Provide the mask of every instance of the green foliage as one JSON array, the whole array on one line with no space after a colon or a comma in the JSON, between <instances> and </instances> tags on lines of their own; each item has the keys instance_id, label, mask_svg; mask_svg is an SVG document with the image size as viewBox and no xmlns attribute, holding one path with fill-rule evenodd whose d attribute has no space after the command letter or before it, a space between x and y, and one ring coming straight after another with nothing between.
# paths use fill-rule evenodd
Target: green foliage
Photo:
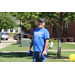
<instances>
[{"instance_id":1,"label":"green foliage","mask_svg":"<svg viewBox=\"0 0 75 75\"><path fill-rule=\"evenodd\" d=\"M49 42L53 41L54 43L54 39L49 39Z\"/></svg>"},{"instance_id":2,"label":"green foliage","mask_svg":"<svg viewBox=\"0 0 75 75\"><path fill-rule=\"evenodd\" d=\"M51 42L57 43L58 41L59 40L49 39L49 42L53 41Z\"/></svg>"},{"instance_id":3,"label":"green foliage","mask_svg":"<svg viewBox=\"0 0 75 75\"><path fill-rule=\"evenodd\" d=\"M11 17L10 13L6 12L0 12L0 31L1 31L3 27L5 30L7 29L16 27L17 25L16 21L12 19L12 15Z\"/></svg>"},{"instance_id":4,"label":"green foliage","mask_svg":"<svg viewBox=\"0 0 75 75\"><path fill-rule=\"evenodd\" d=\"M30 30L31 28L31 23L33 23L33 27L35 28L36 26L36 22L38 18L40 13L38 12L12 12L11 15L16 16L16 18L21 20L24 25L22 26L27 28L27 30Z\"/></svg>"},{"instance_id":5,"label":"green foliage","mask_svg":"<svg viewBox=\"0 0 75 75\"><path fill-rule=\"evenodd\" d=\"M60 17L60 13L56 12L10 12L12 16L16 16L17 19L21 19L21 21L22 21L24 25L23 26L27 28L29 31L31 28L31 23L33 23L34 30L36 28L38 24L37 21L38 19L43 18L46 20L46 24L45 27L47 27L47 25L50 25L51 28L54 24L56 28L57 27L60 26L58 24ZM64 13L63 11L63 15L61 16L63 16L63 20L67 20L68 24L70 20L71 19L75 19L75 12L66 12Z\"/></svg>"},{"instance_id":6,"label":"green foliage","mask_svg":"<svg viewBox=\"0 0 75 75\"><path fill-rule=\"evenodd\" d=\"M54 40L54 43L57 43L58 41L59 40Z\"/></svg>"}]
</instances>

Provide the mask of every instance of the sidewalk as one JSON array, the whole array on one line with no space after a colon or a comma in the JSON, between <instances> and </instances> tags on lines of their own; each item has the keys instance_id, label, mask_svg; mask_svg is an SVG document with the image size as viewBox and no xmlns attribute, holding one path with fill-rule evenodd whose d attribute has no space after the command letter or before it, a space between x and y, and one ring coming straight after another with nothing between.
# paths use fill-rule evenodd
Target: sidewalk
<instances>
[{"instance_id":1,"label":"sidewalk","mask_svg":"<svg viewBox=\"0 0 75 75\"><path fill-rule=\"evenodd\" d=\"M63 51L75 51L75 49L69 49L67 50L60 50ZM51 52L56 51L58 50L48 50L48 52Z\"/></svg>"},{"instance_id":2,"label":"sidewalk","mask_svg":"<svg viewBox=\"0 0 75 75\"><path fill-rule=\"evenodd\" d=\"M63 42L66 43L71 44L75 44L75 42Z\"/></svg>"},{"instance_id":3,"label":"sidewalk","mask_svg":"<svg viewBox=\"0 0 75 75\"><path fill-rule=\"evenodd\" d=\"M17 53L22 52L20 53L24 52L28 52L26 51L0 51L0 53ZM75 51L75 49L71 49L73 50L60 50L63 51ZM56 51L58 50L48 50L48 52L51 52Z\"/></svg>"},{"instance_id":4,"label":"sidewalk","mask_svg":"<svg viewBox=\"0 0 75 75\"><path fill-rule=\"evenodd\" d=\"M13 44L9 42L17 42L17 40L12 39L14 38L10 38L7 40L1 40L0 46L0 50L1 49L7 46Z\"/></svg>"},{"instance_id":5,"label":"sidewalk","mask_svg":"<svg viewBox=\"0 0 75 75\"><path fill-rule=\"evenodd\" d=\"M17 42L17 40L12 39L14 38L10 38L7 40L1 40L1 42Z\"/></svg>"},{"instance_id":6,"label":"sidewalk","mask_svg":"<svg viewBox=\"0 0 75 75\"><path fill-rule=\"evenodd\" d=\"M0 43L0 49L1 49L7 46L13 44L11 43Z\"/></svg>"}]
</instances>

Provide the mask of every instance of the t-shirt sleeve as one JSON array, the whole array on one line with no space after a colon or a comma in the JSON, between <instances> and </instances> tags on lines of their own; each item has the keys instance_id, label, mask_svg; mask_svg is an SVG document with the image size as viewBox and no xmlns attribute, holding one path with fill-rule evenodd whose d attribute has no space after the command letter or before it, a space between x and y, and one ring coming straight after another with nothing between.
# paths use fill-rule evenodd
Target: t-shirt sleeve
<instances>
[{"instance_id":1,"label":"t-shirt sleeve","mask_svg":"<svg viewBox=\"0 0 75 75\"><path fill-rule=\"evenodd\" d=\"M48 39L50 39L50 35L48 31L45 31L45 40Z\"/></svg>"}]
</instances>

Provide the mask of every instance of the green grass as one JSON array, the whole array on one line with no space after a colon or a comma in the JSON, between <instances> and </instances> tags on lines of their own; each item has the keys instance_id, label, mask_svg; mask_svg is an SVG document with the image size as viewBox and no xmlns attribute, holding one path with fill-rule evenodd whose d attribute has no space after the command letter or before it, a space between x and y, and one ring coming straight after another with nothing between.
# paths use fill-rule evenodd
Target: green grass
<instances>
[{"instance_id":1,"label":"green grass","mask_svg":"<svg viewBox=\"0 0 75 75\"><path fill-rule=\"evenodd\" d=\"M0 53L0 62L30 62L34 61L32 59L32 55L31 57L29 56L28 55L26 52L20 52L18 53ZM64 60L62 59L68 59L70 54L74 53L75 55L75 51L61 51L61 58L62 60L58 59L57 58L57 51L56 52L52 51L54 52L48 52L46 62L71 62L68 60ZM0 50L1 51L27 51L29 47L21 47L20 43L19 45L15 43L13 43L13 44L1 49ZM75 45L74 44L70 44L62 43L61 46L62 46L62 50L65 49L66 50L71 49L75 49ZM49 49L52 50L57 50L57 44L58 43L54 43L53 49ZM34 48L30 49L33 50L33 49ZM49 45L50 45L50 44L49 43Z\"/></svg>"},{"instance_id":2,"label":"green grass","mask_svg":"<svg viewBox=\"0 0 75 75\"><path fill-rule=\"evenodd\" d=\"M21 47L21 44L18 44L14 43L4 48L0 49L0 51L27 51L29 47Z\"/></svg>"},{"instance_id":3,"label":"green grass","mask_svg":"<svg viewBox=\"0 0 75 75\"><path fill-rule=\"evenodd\" d=\"M31 57L25 52L21 52L17 53L0 53L0 62L32 62L33 60L31 55ZM46 62L71 62L68 60L64 60L62 59L68 59L70 54L75 53L75 51L62 51L61 54L61 58L62 60L58 59L57 58L57 52L48 52Z\"/></svg>"},{"instance_id":4,"label":"green grass","mask_svg":"<svg viewBox=\"0 0 75 75\"><path fill-rule=\"evenodd\" d=\"M21 44L19 44L13 43L13 44L1 49L0 50L1 51L27 51L29 47L21 47ZM75 49L75 45L73 44L61 43L61 50L62 50ZM52 49L49 49L50 50L57 50L57 48L58 44L56 43L55 42ZM48 47L49 48L50 44L50 42ZM30 49L33 50L33 47Z\"/></svg>"},{"instance_id":5,"label":"green grass","mask_svg":"<svg viewBox=\"0 0 75 75\"><path fill-rule=\"evenodd\" d=\"M19 52L21 53L0 53L0 62L31 62L32 61L32 57L29 57L27 53L23 52L24 53Z\"/></svg>"},{"instance_id":6,"label":"green grass","mask_svg":"<svg viewBox=\"0 0 75 75\"><path fill-rule=\"evenodd\" d=\"M75 55L75 51L61 51L61 58L59 59L57 59L57 52L48 52L47 57L48 59L45 61L50 62L71 62L68 60L63 60L65 59L69 59L70 54L74 53ZM60 61L60 59L61 59L61 60Z\"/></svg>"},{"instance_id":7,"label":"green grass","mask_svg":"<svg viewBox=\"0 0 75 75\"><path fill-rule=\"evenodd\" d=\"M61 48L62 50L75 49L75 44L62 43L61 44ZM54 43L53 46L53 48L49 50L57 50L58 44L59 43ZM48 47L49 49L50 44L50 42Z\"/></svg>"}]
</instances>

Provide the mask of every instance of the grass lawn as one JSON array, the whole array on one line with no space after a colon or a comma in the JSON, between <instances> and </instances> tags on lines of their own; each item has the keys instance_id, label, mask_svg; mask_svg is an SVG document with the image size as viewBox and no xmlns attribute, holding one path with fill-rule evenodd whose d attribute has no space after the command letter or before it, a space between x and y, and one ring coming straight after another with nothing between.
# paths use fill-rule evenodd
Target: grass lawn
<instances>
[{"instance_id":1,"label":"grass lawn","mask_svg":"<svg viewBox=\"0 0 75 75\"><path fill-rule=\"evenodd\" d=\"M33 60L31 55L31 57L25 52L21 52L17 53L0 53L0 62L32 62ZM46 62L70 62L68 59L70 54L73 53L75 53L75 51L62 51L61 54L61 59L57 59L57 52L48 52ZM64 60L65 59L67 60Z\"/></svg>"},{"instance_id":2,"label":"grass lawn","mask_svg":"<svg viewBox=\"0 0 75 75\"><path fill-rule=\"evenodd\" d=\"M1 51L27 51L29 47L21 47L21 44L19 44L13 43L13 44L1 49L0 50ZM61 43L61 50L62 50L75 49L75 45L73 44ZM57 48L58 44L56 43L55 42L52 49L49 49L50 50L57 50ZM50 44L50 42L48 47L49 48ZM33 50L33 46L32 49L30 50Z\"/></svg>"},{"instance_id":3,"label":"grass lawn","mask_svg":"<svg viewBox=\"0 0 75 75\"><path fill-rule=\"evenodd\" d=\"M28 54L24 52L19 52L21 53L0 53L0 62L31 62L32 61L32 57L28 56Z\"/></svg>"},{"instance_id":4,"label":"grass lawn","mask_svg":"<svg viewBox=\"0 0 75 75\"><path fill-rule=\"evenodd\" d=\"M46 63L47 62L70 62L69 58L70 54L74 53L75 55L75 51L62 51L61 54L61 58L59 59L57 59L57 52L48 52L47 57Z\"/></svg>"},{"instance_id":5,"label":"grass lawn","mask_svg":"<svg viewBox=\"0 0 75 75\"><path fill-rule=\"evenodd\" d=\"M64 50L71 49L75 49L75 44L62 43L61 44L61 49ZM53 46L54 47L50 50L57 50L58 44L59 43L54 43ZM50 46L50 42L49 44L48 48Z\"/></svg>"},{"instance_id":6,"label":"grass lawn","mask_svg":"<svg viewBox=\"0 0 75 75\"><path fill-rule=\"evenodd\" d=\"M0 62L32 62L32 55L31 57L29 56L28 55L26 52L20 52L18 53L0 53ZM54 52L48 52L46 62L70 62L68 59L70 54L74 53L75 55L75 51L61 51L61 59L57 59L57 51L56 52L52 51ZM27 51L28 49L28 47L20 47L22 46L15 43L13 43L13 44L1 49L0 50L1 51ZM73 44L62 43L61 45L62 47L61 46L62 50L64 49L65 50L71 49L75 49L75 45ZM58 43L54 43L53 49L49 49L52 50L57 50L57 44ZM33 50L33 49L34 48L30 49ZM50 44L49 43L49 45L50 45ZM64 61L64 59L65 59L65 60Z\"/></svg>"}]
</instances>

